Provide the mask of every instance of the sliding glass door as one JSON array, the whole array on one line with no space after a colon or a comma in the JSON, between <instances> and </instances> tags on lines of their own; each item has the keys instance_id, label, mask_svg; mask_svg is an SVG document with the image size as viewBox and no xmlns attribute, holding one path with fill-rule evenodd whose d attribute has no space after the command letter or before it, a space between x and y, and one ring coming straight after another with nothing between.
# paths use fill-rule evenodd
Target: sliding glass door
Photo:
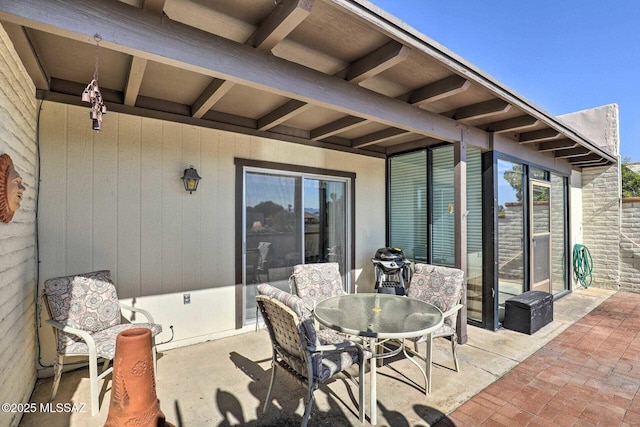
<instances>
[{"instance_id":1,"label":"sliding glass door","mask_svg":"<svg viewBox=\"0 0 640 427\"><path fill-rule=\"evenodd\" d=\"M257 284L267 283L289 292L288 280L295 265L305 263L338 262L345 286L349 283L347 274L350 270L348 263L350 250L349 243L349 179L249 168L244 169L243 231L243 275L245 322L255 319Z\"/></svg>"}]
</instances>

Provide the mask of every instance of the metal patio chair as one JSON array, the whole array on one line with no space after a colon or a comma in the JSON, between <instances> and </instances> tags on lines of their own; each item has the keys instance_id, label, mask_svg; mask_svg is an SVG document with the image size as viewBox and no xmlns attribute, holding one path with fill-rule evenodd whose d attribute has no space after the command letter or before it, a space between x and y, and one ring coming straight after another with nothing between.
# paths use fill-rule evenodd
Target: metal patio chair
<instances>
[{"instance_id":1,"label":"metal patio chair","mask_svg":"<svg viewBox=\"0 0 640 427\"><path fill-rule=\"evenodd\" d=\"M301 425L305 427L308 423L316 389L335 375L345 370L355 364L359 364L359 378L357 383L359 390L359 420L364 423L365 402L364 397L364 384L365 362L372 354L355 342L345 341L343 336L328 331L316 331L311 320L304 315L302 300L296 296L280 290L264 283L258 287L259 293L256 300L271 339L273 353L272 358L272 374L269 389L264 407L265 414L269 409L275 381L277 367L289 373L308 389L308 399Z\"/></svg>"},{"instance_id":2,"label":"metal patio chair","mask_svg":"<svg viewBox=\"0 0 640 427\"><path fill-rule=\"evenodd\" d=\"M64 356L88 356L89 362L92 416L99 413L99 398L98 381L106 377L113 369L108 367L115 354L116 337L122 331L133 328L142 327L150 329L153 338L162 331L161 325L153 323L153 318L146 310L127 306L119 302L115 286L111 280L109 270L93 272L49 279L44 282L44 291L43 295L50 319L45 322L54 327L57 340L57 355L54 365L54 376L51 399L55 399L62 372ZM142 313L147 319L149 323L122 323L121 309ZM102 372L98 374L97 362L99 357L105 360ZM153 346L153 363L156 368L156 350L154 341Z\"/></svg>"},{"instance_id":3,"label":"metal patio chair","mask_svg":"<svg viewBox=\"0 0 640 427\"><path fill-rule=\"evenodd\" d=\"M432 333L432 338L445 338L451 341L455 370L459 373L459 365L456 347L457 343L456 322L458 312L464 307L461 303L464 283L464 272L460 269L417 263L415 267L415 271L412 276L407 294L408 297L415 298L433 304L443 312L444 324L440 329ZM415 351L411 351L414 355L418 355L418 344L427 341L428 336L412 339L415 344Z\"/></svg>"}]
</instances>

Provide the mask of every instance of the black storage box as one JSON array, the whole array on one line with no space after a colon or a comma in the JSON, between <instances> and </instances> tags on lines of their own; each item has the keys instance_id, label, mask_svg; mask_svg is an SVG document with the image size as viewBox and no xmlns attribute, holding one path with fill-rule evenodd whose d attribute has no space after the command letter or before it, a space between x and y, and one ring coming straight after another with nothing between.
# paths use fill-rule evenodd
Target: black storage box
<instances>
[{"instance_id":1,"label":"black storage box","mask_svg":"<svg viewBox=\"0 0 640 427\"><path fill-rule=\"evenodd\" d=\"M544 326L553 321L553 296L547 292L537 291L529 291L517 296L509 299L505 301L505 316L503 326L508 329L531 335Z\"/></svg>"}]
</instances>

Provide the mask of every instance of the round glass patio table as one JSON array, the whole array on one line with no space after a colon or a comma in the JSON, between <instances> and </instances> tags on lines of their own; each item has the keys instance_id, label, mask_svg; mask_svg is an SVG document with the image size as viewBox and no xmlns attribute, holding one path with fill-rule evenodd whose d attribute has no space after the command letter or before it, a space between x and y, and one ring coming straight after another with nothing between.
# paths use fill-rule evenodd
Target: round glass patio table
<instances>
[{"instance_id":1,"label":"round glass patio table","mask_svg":"<svg viewBox=\"0 0 640 427\"><path fill-rule=\"evenodd\" d=\"M431 334L443 325L443 314L436 306L419 300L403 296L373 293L363 294L348 294L329 298L318 303L314 310L314 315L320 324L340 332L363 337L368 339L369 347L375 357L387 357L391 354L377 354L376 347L378 340L393 339L400 339L404 351L404 339L428 335L427 346L426 374L412 358L408 359L418 366L425 377L425 391L429 390L431 383ZM370 363L370 392L371 412L370 421L374 426L377 420L376 377L376 362L371 358Z\"/></svg>"}]
</instances>

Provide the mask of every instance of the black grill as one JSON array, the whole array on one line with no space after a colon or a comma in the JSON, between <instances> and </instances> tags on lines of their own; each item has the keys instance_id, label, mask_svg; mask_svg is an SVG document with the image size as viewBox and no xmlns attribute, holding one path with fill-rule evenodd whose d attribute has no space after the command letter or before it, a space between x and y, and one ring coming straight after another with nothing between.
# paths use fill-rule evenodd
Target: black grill
<instances>
[{"instance_id":1,"label":"black grill","mask_svg":"<svg viewBox=\"0 0 640 427\"><path fill-rule=\"evenodd\" d=\"M405 295L405 283L408 283L410 279L410 262L405 257L401 248L386 247L378 249L372 259L372 263L374 264L376 280L375 289L380 293L387 293L401 295Z\"/></svg>"}]
</instances>

